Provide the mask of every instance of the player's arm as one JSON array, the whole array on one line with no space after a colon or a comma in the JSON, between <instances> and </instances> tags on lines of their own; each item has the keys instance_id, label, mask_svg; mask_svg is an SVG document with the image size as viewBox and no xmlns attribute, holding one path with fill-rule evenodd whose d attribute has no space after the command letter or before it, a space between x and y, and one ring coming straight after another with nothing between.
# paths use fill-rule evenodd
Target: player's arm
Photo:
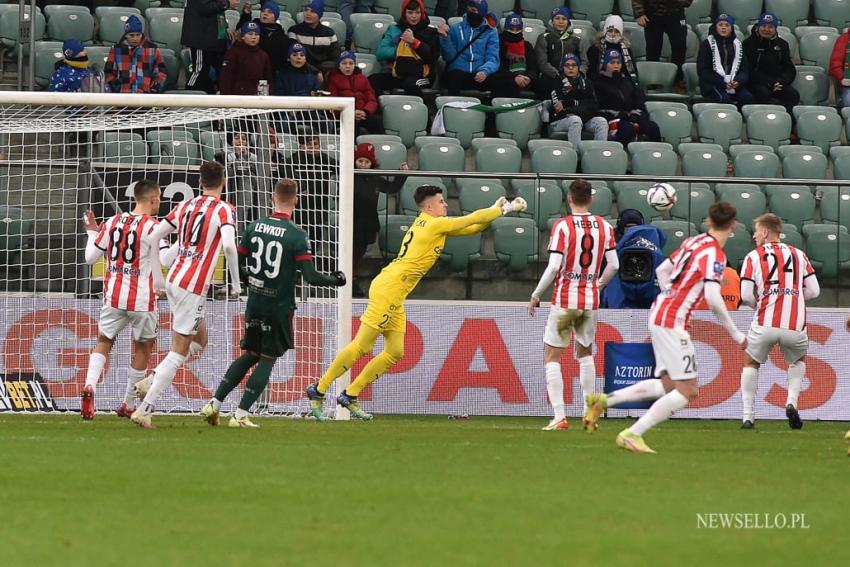
<instances>
[{"instance_id":1,"label":"player's arm","mask_svg":"<svg viewBox=\"0 0 850 567\"><path fill-rule=\"evenodd\" d=\"M154 290L156 291L165 289L166 283L162 273L162 267L158 247L154 246L147 246L148 253L145 259L149 264L153 280Z\"/></svg>"},{"instance_id":2,"label":"player's arm","mask_svg":"<svg viewBox=\"0 0 850 567\"><path fill-rule=\"evenodd\" d=\"M619 269L619 259L616 252L616 249L610 249L605 252L606 267L601 275L598 283L600 290L611 281L618 271Z\"/></svg>"},{"instance_id":3,"label":"player's arm","mask_svg":"<svg viewBox=\"0 0 850 567\"><path fill-rule=\"evenodd\" d=\"M706 302L719 321L730 334L736 343L743 345L746 338L744 334L736 328L722 298L720 281L709 279L704 282L703 292Z\"/></svg>"},{"instance_id":4,"label":"player's arm","mask_svg":"<svg viewBox=\"0 0 850 567\"><path fill-rule=\"evenodd\" d=\"M803 278L803 295L806 300L815 299L820 295L820 286L814 271Z\"/></svg>"},{"instance_id":5,"label":"player's arm","mask_svg":"<svg viewBox=\"0 0 850 567\"><path fill-rule=\"evenodd\" d=\"M447 233L447 236L467 236L477 234L484 231L489 227L490 223L481 223L479 224L474 224L466 227L462 229Z\"/></svg>"},{"instance_id":6,"label":"player's arm","mask_svg":"<svg viewBox=\"0 0 850 567\"><path fill-rule=\"evenodd\" d=\"M311 285L322 286L342 286L346 284L346 279L342 271L336 271L329 275L318 272L315 267L312 257L298 261L298 266L305 281Z\"/></svg>"},{"instance_id":7,"label":"player's arm","mask_svg":"<svg viewBox=\"0 0 850 567\"><path fill-rule=\"evenodd\" d=\"M662 290L666 290L670 288L671 284L671 276L674 266L673 262L670 257L663 261L656 270L656 275L659 287Z\"/></svg>"},{"instance_id":8,"label":"player's arm","mask_svg":"<svg viewBox=\"0 0 850 567\"><path fill-rule=\"evenodd\" d=\"M241 284L239 270L239 259L237 251L236 241L235 226L231 224L223 224L220 229L222 246L231 280L231 287L236 294L241 293Z\"/></svg>"},{"instance_id":9,"label":"player's arm","mask_svg":"<svg viewBox=\"0 0 850 567\"><path fill-rule=\"evenodd\" d=\"M749 307L754 308L756 307L757 302L755 294L755 285L754 281L748 278L741 278L741 303Z\"/></svg>"},{"instance_id":10,"label":"player's arm","mask_svg":"<svg viewBox=\"0 0 850 567\"><path fill-rule=\"evenodd\" d=\"M486 208L477 210L467 215L453 218L444 217L437 219L433 224L434 228L438 234L445 234L449 236L456 235L460 231L474 225L481 224L489 225L495 219L513 212L521 212L527 208L527 204L524 199L519 197L509 202L504 197L500 197L493 206Z\"/></svg>"},{"instance_id":11,"label":"player's arm","mask_svg":"<svg viewBox=\"0 0 850 567\"><path fill-rule=\"evenodd\" d=\"M563 259L563 254L558 251L550 251L549 262L540 279L537 286L532 293L529 304L529 312L533 317L535 309L539 306L541 296L552 283L561 267Z\"/></svg>"},{"instance_id":12,"label":"player's arm","mask_svg":"<svg viewBox=\"0 0 850 567\"><path fill-rule=\"evenodd\" d=\"M103 234L103 227L97 223L94 215L91 210L86 210L83 219L87 235L87 241L85 251L85 260L88 265L92 265L104 254L106 250L103 246L105 243L105 234Z\"/></svg>"},{"instance_id":13,"label":"player's arm","mask_svg":"<svg viewBox=\"0 0 850 567\"><path fill-rule=\"evenodd\" d=\"M153 230L145 237L152 248L158 250L159 248L160 241L164 239L169 235L176 230L176 226L173 221L174 210L162 221L159 222Z\"/></svg>"}]
</instances>

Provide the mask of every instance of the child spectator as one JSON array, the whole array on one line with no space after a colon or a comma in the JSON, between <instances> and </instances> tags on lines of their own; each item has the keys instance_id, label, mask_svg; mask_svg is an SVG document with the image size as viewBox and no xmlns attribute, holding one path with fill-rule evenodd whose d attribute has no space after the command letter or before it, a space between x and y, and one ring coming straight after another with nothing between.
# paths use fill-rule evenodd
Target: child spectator
<instances>
[{"instance_id":1,"label":"child spectator","mask_svg":"<svg viewBox=\"0 0 850 567\"><path fill-rule=\"evenodd\" d=\"M274 94L274 76L269 58L265 51L259 47L261 26L252 20L242 25L241 30L241 38L235 42L225 55L220 78L220 93L224 95L258 95L258 83L262 80L266 80L269 87L270 94Z\"/></svg>"},{"instance_id":2,"label":"child spectator","mask_svg":"<svg viewBox=\"0 0 850 567\"><path fill-rule=\"evenodd\" d=\"M615 15L609 15L604 22L602 31L598 34L587 51L587 76L591 81L595 80L603 69L603 55L608 49L613 49L619 52L623 61L623 74L628 77L637 85L638 81L638 73L633 54L628 41L623 35L624 27L622 17Z\"/></svg>"},{"instance_id":3,"label":"child spectator","mask_svg":"<svg viewBox=\"0 0 850 567\"><path fill-rule=\"evenodd\" d=\"M735 34L733 17L726 14L719 14L710 28L708 37L700 44L697 60L697 69L701 94L714 102L737 104L741 106L751 103L753 98L746 86L749 78L746 58L744 57L742 44Z\"/></svg>"},{"instance_id":4,"label":"child spectator","mask_svg":"<svg viewBox=\"0 0 850 567\"><path fill-rule=\"evenodd\" d=\"M118 43L110 50L105 67L105 78L110 92L133 93L163 93L167 77L166 68L159 49L143 35L143 23L137 16L131 15L124 24L124 35Z\"/></svg>"},{"instance_id":5,"label":"child spectator","mask_svg":"<svg viewBox=\"0 0 850 567\"><path fill-rule=\"evenodd\" d=\"M66 40L63 44L62 52L64 56L63 60L57 62L47 90L53 92L82 92L85 88L85 82L89 81L90 75L88 54L83 43L78 40Z\"/></svg>"},{"instance_id":6,"label":"child spectator","mask_svg":"<svg viewBox=\"0 0 850 567\"><path fill-rule=\"evenodd\" d=\"M506 18L504 30L499 36L500 44L500 69L497 73L500 95L510 97L519 97L521 91L535 90L538 73L537 62L534 48L523 38L523 20L519 14L512 14Z\"/></svg>"},{"instance_id":7,"label":"child spectator","mask_svg":"<svg viewBox=\"0 0 850 567\"><path fill-rule=\"evenodd\" d=\"M277 74L275 80L275 94L283 96L314 96L321 90L321 85L314 71L307 64L307 55L305 47L299 43L293 43L290 47L288 53L288 61Z\"/></svg>"},{"instance_id":8,"label":"child spectator","mask_svg":"<svg viewBox=\"0 0 850 567\"><path fill-rule=\"evenodd\" d=\"M645 104L645 94L642 89L622 74L622 57L618 51L611 49L605 52L603 59L605 68L594 83L600 114L609 121L609 137L626 145L640 136L650 141L660 141L660 130L657 124L649 120Z\"/></svg>"},{"instance_id":9,"label":"child spectator","mask_svg":"<svg viewBox=\"0 0 850 567\"><path fill-rule=\"evenodd\" d=\"M757 23L753 26L751 34L742 44L744 53L750 73L749 86L755 103L782 104L790 115L801 98L792 85L796 77L796 68L791 57L789 43L779 36L777 30L780 21L774 14L767 12L761 15Z\"/></svg>"},{"instance_id":10,"label":"child spectator","mask_svg":"<svg viewBox=\"0 0 850 567\"><path fill-rule=\"evenodd\" d=\"M253 20L260 25L260 35L259 46L269 57L274 72L276 73L283 67L287 60L289 47L292 42L283 28L278 22L280 15L280 7L274 1L268 1L261 5L260 18ZM238 25L239 29L251 19L252 9L251 4L245 4Z\"/></svg>"},{"instance_id":11,"label":"child spectator","mask_svg":"<svg viewBox=\"0 0 850 567\"><path fill-rule=\"evenodd\" d=\"M229 188L235 196L233 203L237 208L238 212L237 218L239 224L238 233L242 234L249 223L263 216L269 208L265 193L261 193L255 183L258 175L258 156L250 149L249 135L245 132L238 132L228 131L227 136L227 143L224 149L224 163L226 167Z\"/></svg>"},{"instance_id":12,"label":"child spectator","mask_svg":"<svg viewBox=\"0 0 850 567\"><path fill-rule=\"evenodd\" d=\"M552 11L550 21L550 29L539 36L536 42L535 49L538 66L541 74L540 83L540 99L549 99L551 91L557 88L561 81L561 74L559 66L565 55L572 53L581 56L580 38L569 31L571 15L570 9L565 6L559 6Z\"/></svg>"},{"instance_id":13,"label":"child spectator","mask_svg":"<svg viewBox=\"0 0 850 567\"><path fill-rule=\"evenodd\" d=\"M582 138L581 134L583 129L593 134L595 140L605 141L608 137L608 124L606 119L598 115L598 105L593 86L580 71L581 62L578 55L570 53L565 56L561 66L563 70L563 77L561 85L551 93L554 113L550 125L550 133L566 132L569 140L576 149Z\"/></svg>"},{"instance_id":14,"label":"child spectator","mask_svg":"<svg viewBox=\"0 0 850 567\"><path fill-rule=\"evenodd\" d=\"M840 95L843 107L850 107L850 28L848 28L837 38L831 54L829 66L829 74L840 84ZM848 329L850 329L850 322L848 322Z\"/></svg>"},{"instance_id":15,"label":"child spectator","mask_svg":"<svg viewBox=\"0 0 850 567\"><path fill-rule=\"evenodd\" d=\"M326 88L334 97L351 97L355 99L355 117L358 130L364 130L368 133L384 133L376 95L369 81L356 66L356 55L350 51L344 51L338 59L338 68L329 73L326 83Z\"/></svg>"},{"instance_id":16,"label":"child spectator","mask_svg":"<svg viewBox=\"0 0 850 567\"><path fill-rule=\"evenodd\" d=\"M446 63L445 83L450 95L458 95L461 89L471 89L483 91L496 91L496 82L492 76L498 71L500 65L499 56L499 41L495 22L489 14L487 0L470 0L466 3L467 9L461 21L449 27L445 24L438 25L437 30L440 36L440 44L443 56Z\"/></svg>"},{"instance_id":17,"label":"child spectator","mask_svg":"<svg viewBox=\"0 0 850 567\"><path fill-rule=\"evenodd\" d=\"M307 62L318 69L324 74L334 69L336 65L336 60L340 52L338 40L333 30L321 23L320 19L324 13L324 0L310 0L304 4L303 11L304 20L290 28L288 35L294 41L306 47Z\"/></svg>"},{"instance_id":18,"label":"child spectator","mask_svg":"<svg viewBox=\"0 0 850 567\"><path fill-rule=\"evenodd\" d=\"M401 0L404 6L398 23L389 27L376 51L377 60L389 66L388 72L374 74L368 78L376 91L383 92L398 88L404 89L405 94L422 97L422 88L427 88L432 85L435 72L434 64L439 55L439 40L436 29L432 28L422 0Z\"/></svg>"}]
</instances>

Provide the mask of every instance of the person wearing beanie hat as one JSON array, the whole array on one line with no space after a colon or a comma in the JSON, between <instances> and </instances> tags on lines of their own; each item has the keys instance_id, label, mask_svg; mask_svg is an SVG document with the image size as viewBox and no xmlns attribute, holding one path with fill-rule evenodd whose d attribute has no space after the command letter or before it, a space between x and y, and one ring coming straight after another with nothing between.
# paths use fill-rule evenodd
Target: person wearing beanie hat
<instances>
[{"instance_id":1,"label":"person wearing beanie hat","mask_svg":"<svg viewBox=\"0 0 850 567\"><path fill-rule=\"evenodd\" d=\"M289 46L286 62L278 71L275 78L275 94L282 96L312 96L321 90L321 83L314 68L307 64L307 52L304 46L299 43L293 43Z\"/></svg>"},{"instance_id":2,"label":"person wearing beanie hat","mask_svg":"<svg viewBox=\"0 0 850 567\"><path fill-rule=\"evenodd\" d=\"M593 85L580 70L581 60L577 54L568 53L563 58L561 63L562 73L562 81L558 88L553 90L550 96L553 111L549 128L550 136L557 133L566 133L569 141L577 148L582 138L582 130L590 132L597 141L605 141L608 137L608 124L606 119L598 115L599 110Z\"/></svg>"},{"instance_id":3,"label":"person wearing beanie hat","mask_svg":"<svg viewBox=\"0 0 850 567\"><path fill-rule=\"evenodd\" d=\"M259 18L253 20L260 26L259 37L259 46L268 55L275 73L282 69L288 57L288 49L292 42L283 28L278 22L280 15L280 7L273 1L269 0L262 4ZM245 4L236 28L241 29L244 24L252 19L252 4Z\"/></svg>"},{"instance_id":4,"label":"person wearing beanie hat","mask_svg":"<svg viewBox=\"0 0 850 567\"><path fill-rule=\"evenodd\" d=\"M423 0L400 0L402 12L398 22L390 25L375 52L376 57L385 67L384 72L372 74L369 78L376 92L388 92L398 88L404 89L405 94L422 97L422 89L432 87L435 71L434 64L439 54L439 41L437 29L430 27L430 20L427 15Z\"/></svg>"},{"instance_id":5,"label":"person wearing beanie hat","mask_svg":"<svg viewBox=\"0 0 850 567\"><path fill-rule=\"evenodd\" d=\"M143 32L143 24L137 16L131 15L127 20L124 27L125 33L119 42L110 49L104 69L106 86L111 92L134 93L157 93L164 92L167 78L167 70L158 47L146 38Z\"/></svg>"},{"instance_id":6,"label":"person wearing beanie hat","mask_svg":"<svg viewBox=\"0 0 850 567\"><path fill-rule=\"evenodd\" d=\"M788 42L780 37L776 31L780 21L774 14L766 12L759 18L758 23L753 26L751 34L742 44L744 54L749 72L748 90L752 93L754 102L764 104L778 104L784 106L789 114L799 102L800 95L792 85L796 77L796 68L792 59Z\"/></svg>"},{"instance_id":7,"label":"person wearing beanie hat","mask_svg":"<svg viewBox=\"0 0 850 567\"><path fill-rule=\"evenodd\" d=\"M564 56L571 53L581 56L581 42L580 37L570 31L571 11L565 6L561 6L554 9L551 14L549 29L538 37L535 46L535 51L540 77L538 92L538 97L544 100L549 100L552 91L558 88L562 80L562 71L560 64Z\"/></svg>"},{"instance_id":8,"label":"person wearing beanie hat","mask_svg":"<svg viewBox=\"0 0 850 567\"><path fill-rule=\"evenodd\" d=\"M310 0L304 4L303 21L292 26L289 30L288 34L291 40L300 44L306 48L307 62L320 71L324 75L336 67L336 61L340 51L339 39L332 28L323 24L320 19L324 12L324 0Z\"/></svg>"},{"instance_id":9,"label":"person wearing beanie hat","mask_svg":"<svg viewBox=\"0 0 850 567\"><path fill-rule=\"evenodd\" d=\"M632 0L633 13L637 23L645 29L646 55L646 61L659 61L661 57L664 35L667 35L671 48L671 62L677 65L677 83L674 91L683 94L686 90L683 79L682 66L685 61L687 49L687 34L688 30L686 22L685 8L691 5L692 0Z\"/></svg>"},{"instance_id":10,"label":"person wearing beanie hat","mask_svg":"<svg viewBox=\"0 0 850 567\"><path fill-rule=\"evenodd\" d=\"M592 43L587 50L587 76L592 82L597 78L604 67L603 55L606 50L613 49L619 51L623 62L623 74L630 78L635 84L639 84L638 72L630 42L624 37L624 26L622 18L616 15L609 15L604 22L601 31L596 35Z\"/></svg>"},{"instance_id":11,"label":"person wearing beanie hat","mask_svg":"<svg viewBox=\"0 0 850 567\"><path fill-rule=\"evenodd\" d=\"M239 10L240 0L186 0L184 10L181 40L181 44L189 49L191 58L190 72L187 78L186 90L202 90L210 94L216 94L223 58L230 42L228 21L225 16L226 9Z\"/></svg>"},{"instance_id":12,"label":"person wearing beanie hat","mask_svg":"<svg viewBox=\"0 0 850 567\"><path fill-rule=\"evenodd\" d=\"M258 95L260 81L266 81L270 94L275 94L275 76L269 56L259 45L262 31L261 23L252 20L243 23L240 29L240 37L226 53L221 69L221 74L219 83L220 93L226 95L230 94L239 95Z\"/></svg>"},{"instance_id":13,"label":"person wearing beanie hat","mask_svg":"<svg viewBox=\"0 0 850 567\"><path fill-rule=\"evenodd\" d=\"M604 52L603 59L604 68L594 82L594 86L601 115L608 121L609 131L609 138L619 141L624 147L640 138L650 141L661 141L659 126L650 120L645 104L645 94L642 88L622 73L623 59L619 51L615 49L609 49Z\"/></svg>"},{"instance_id":14,"label":"person wearing beanie hat","mask_svg":"<svg viewBox=\"0 0 850 567\"><path fill-rule=\"evenodd\" d=\"M514 13L508 16L505 21L504 30L499 36L500 44L500 68L494 79L498 86L497 91L498 96L513 97L521 97L521 91L535 91L537 84L538 70L536 56L534 49L530 43L523 38L523 20L519 14Z\"/></svg>"},{"instance_id":15,"label":"person wearing beanie hat","mask_svg":"<svg viewBox=\"0 0 850 567\"><path fill-rule=\"evenodd\" d=\"M847 28L837 37L830 57L829 66L829 75L837 81L840 86L840 95L842 102L844 108L850 107L850 28ZM848 330L850 330L850 320L848 320Z\"/></svg>"},{"instance_id":16,"label":"person wearing beanie hat","mask_svg":"<svg viewBox=\"0 0 850 567\"><path fill-rule=\"evenodd\" d=\"M85 46L80 40L70 39L64 41L62 48L63 59L55 64L55 69L47 89L51 92L81 92L85 90L86 84L90 77L89 60Z\"/></svg>"},{"instance_id":17,"label":"person wearing beanie hat","mask_svg":"<svg viewBox=\"0 0 850 567\"><path fill-rule=\"evenodd\" d=\"M450 95L457 95L463 89L496 92L499 86L493 76L500 68L499 49L499 39L495 23L489 13L486 0L468 0L462 20L449 27L442 23L437 26L443 58L446 63L445 82Z\"/></svg>"},{"instance_id":18,"label":"person wearing beanie hat","mask_svg":"<svg viewBox=\"0 0 850 567\"><path fill-rule=\"evenodd\" d=\"M715 102L735 104L742 106L752 102L753 98L748 88L749 75L747 59L744 55L742 42L736 37L733 17L727 14L719 14L710 28L708 36L700 44L697 57L697 70L701 95Z\"/></svg>"},{"instance_id":19,"label":"person wearing beanie hat","mask_svg":"<svg viewBox=\"0 0 850 567\"><path fill-rule=\"evenodd\" d=\"M355 99L355 117L358 133L370 133L374 134L383 133L383 128L377 98L371 84L368 79L357 66L355 54L350 51L345 51L338 58L338 67L329 73L325 82L325 89L336 97L350 97Z\"/></svg>"}]
</instances>

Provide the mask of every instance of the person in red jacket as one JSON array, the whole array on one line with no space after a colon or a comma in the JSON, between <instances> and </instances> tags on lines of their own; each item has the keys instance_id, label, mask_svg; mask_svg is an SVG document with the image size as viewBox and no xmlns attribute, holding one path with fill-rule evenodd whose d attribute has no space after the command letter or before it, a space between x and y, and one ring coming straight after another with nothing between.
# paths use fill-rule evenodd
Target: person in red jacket
<instances>
[{"instance_id":1,"label":"person in red jacket","mask_svg":"<svg viewBox=\"0 0 850 567\"><path fill-rule=\"evenodd\" d=\"M350 51L345 51L339 57L337 61L338 68L331 71L326 81L325 87L334 97L353 97L355 101L355 116L358 129L374 134L384 133L376 95L369 81L356 66L356 55Z\"/></svg>"},{"instance_id":2,"label":"person in red jacket","mask_svg":"<svg viewBox=\"0 0 850 567\"><path fill-rule=\"evenodd\" d=\"M841 86L841 93L842 105L845 107L850 107L850 28L848 28L837 38L831 55L829 67L829 73Z\"/></svg>"},{"instance_id":3,"label":"person in red jacket","mask_svg":"<svg viewBox=\"0 0 850 567\"><path fill-rule=\"evenodd\" d=\"M269 90L269 94L274 94L274 76L271 63L267 53L259 47L260 37L260 25L254 21L250 21L243 24L241 28L241 38L227 51L222 67L219 83L220 94L227 95L258 95L258 85L260 80L265 80Z\"/></svg>"}]
</instances>

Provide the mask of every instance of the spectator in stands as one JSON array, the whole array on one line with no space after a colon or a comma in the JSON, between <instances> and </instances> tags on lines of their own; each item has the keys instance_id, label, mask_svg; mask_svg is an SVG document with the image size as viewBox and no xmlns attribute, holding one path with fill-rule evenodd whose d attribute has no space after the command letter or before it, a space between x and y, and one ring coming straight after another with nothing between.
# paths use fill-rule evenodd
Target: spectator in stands
<instances>
[{"instance_id":1,"label":"spectator in stands","mask_svg":"<svg viewBox=\"0 0 850 567\"><path fill-rule=\"evenodd\" d=\"M110 50L104 69L106 82L109 90L116 93L156 93L163 92L167 78L166 67L158 48L143 35L143 22L136 16L131 14L125 23L123 36L115 46Z\"/></svg>"},{"instance_id":2,"label":"spectator in stands","mask_svg":"<svg viewBox=\"0 0 850 567\"><path fill-rule=\"evenodd\" d=\"M611 49L606 51L603 57L604 68L594 84L601 115L609 122L609 137L620 142L625 146L632 141L636 141L639 137L652 141L660 141L660 130L657 124L650 120L645 105L645 92L631 80L622 74L622 58L619 51Z\"/></svg>"},{"instance_id":3,"label":"spectator in stands","mask_svg":"<svg viewBox=\"0 0 850 567\"><path fill-rule=\"evenodd\" d=\"M683 94L686 90L683 79L682 66L685 61L687 49L687 29L685 13L685 8L691 5L692 0L632 0L633 13L637 23L645 29L646 53L646 61L659 61L662 50L664 33L668 37L671 48L671 62L678 66L676 91Z\"/></svg>"},{"instance_id":4,"label":"spectator in stands","mask_svg":"<svg viewBox=\"0 0 850 567\"><path fill-rule=\"evenodd\" d=\"M581 56L580 38L569 30L571 15L570 9L564 6L553 9L550 20L550 29L539 36L536 42L535 49L538 66L541 74L539 90L541 99L549 99L551 91L557 89L561 81L561 72L559 67L564 56L571 53Z\"/></svg>"},{"instance_id":5,"label":"spectator in stands","mask_svg":"<svg viewBox=\"0 0 850 567\"><path fill-rule=\"evenodd\" d=\"M191 50L191 67L185 88L191 90L202 90L210 94L216 94L222 60L229 40L228 24L224 14L227 9L238 9L241 0L186 0L181 39L181 44Z\"/></svg>"},{"instance_id":6,"label":"spectator in stands","mask_svg":"<svg viewBox=\"0 0 850 567\"><path fill-rule=\"evenodd\" d=\"M307 230L314 241L322 241L323 235L320 227L327 227L331 196L336 197L336 188L330 183L336 178L337 164L335 159L321 151L320 137L310 130L298 134L299 150L282 162L279 168L279 177L295 179L299 185L299 205L295 215L295 222Z\"/></svg>"},{"instance_id":7,"label":"spectator in stands","mask_svg":"<svg viewBox=\"0 0 850 567\"><path fill-rule=\"evenodd\" d=\"M303 21L291 27L288 33L289 37L306 48L307 62L321 72L323 76L336 67L336 61L340 53L339 43L333 29L321 23L320 19L324 13L324 0L310 0L303 5Z\"/></svg>"},{"instance_id":8,"label":"spectator in stands","mask_svg":"<svg viewBox=\"0 0 850 567\"><path fill-rule=\"evenodd\" d=\"M220 93L224 95L258 95L258 86L260 81L265 80L269 90L269 94L274 94L274 75L269 57L265 51L259 47L261 28L256 21L246 21L240 29L241 36L226 53L221 69L220 88Z\"/></svg>"},{"instance_id":9,"label":"spectator in stands","mask_svg":"<svg viewBox=\"0 0 850 567\"><path fill-rule=\"evenodd\" d=\"M796 76L796 68L791 58L789 43L778 35L777 28L780 22L774 14L767 12L761 15L757 23L753 26L751 34L742 44L750 75L748 86L755 103L779 104L785 107L787 112L791 114L793 107L799 103L800 97L798 92L793 88L792 84Z\"/></svg>"},{"instance_id":10,"label":"spectator in stands","mask_svg":"<svg viewBox=\"0 0 850 567\"><path fill-rule=\"evenodd\" d=\"M326 90L336 97L351 97L355 99L355 117L358 133L384 133L376 95L369 81L356 65L356 55L350 51L345 51L338 57L338 68L330 72L326 81Z\"/></svg>"},{"instance_id":11,"label":"spectator in stands","mask_svg":"<svg viewBox=\"0 0 850 567\"><path fill-rule=\"evenodd\" d=\"M829 66L829 74L841 85L840 92L842 106L846 107L850 107L850 28L848 28L838 37L832 51Z\"/></svg>"},{"instance_id":12,"label":"spectator in stands","mask_svg":"<svg viewBox=\"0 0 850 567\"><path fill-rule=\"evenodd\" d=\"M306 48L299 43L294 43L289 47L288 61L276 75L275 80L275 94L282 96L315 96L321 91L321 84L316 73L307 63Z\"/></svg>"},{"instance_id":13,"label":"spectator in stands","mask_svg":"<svg viewBox=\"0 0 850 567\"><path fill-rule=\"evenodd\" d=\"M500 67L499 54L499 43L495 19L489 14L487 0L467 0L467 10L461 21L450 27L443 23L437 26L443 58L446 63L445 83L450 95L458 95L461 89L468 89L484 91L495 91L497 86L493 77Z\"/></svg>"},{"instance_id":14,"label":"spectator in stands","mask_svg":"<svg viewBox=\"0 0 850 567\"><path fill-rule=\"evenodd\" d=\"M591 81L595 80L603 69L603 56L606 50L613 49L619 52L623 61L623 74L631 79L635 84L639 84L636 63L630 44L624 35L624 26L622 18L616 15L609 15L604 22L603 29L594 39L587 51L587 76Z\"/></svg>"},{"instance_id":15,"label":"spectator in stands","mask_svg":"<svg viewBox=\"0 0 850 567\"><path fill-rule=\"evenodd\" d=\"M260 25L260 36L259 45L268 55L274 72L276 73L283 67L287 60L289 47L292 42L283 28L277 21L280 16L280 7L273 1L268 1L262 4L259 18L254 21ZM252 10L252 4L245 4L238 25L239 29L247 22L251 20Z\"/></svg>"},{"instance_id":16,"label":"spectator in stands","mask_svg":"<svg viewBox=\"0 0 850 567\"><path fill-rule=\"evenodd\" d=\"M439 40L436 29L432 28L422 0L401 0L404 5L399 22L389 27L376 51L377 60L388 66L388 72L374 74L369 77L375 90L380 92L389 91L396 88L403 88L406 94L421 97L423 88L432 87L435 71L435 63L439 55Z\"/></svg>"},{"instance_id":17,"label":"spectator in stands","mask_svg":"<svg viewBox=\"0 0 850 567\"><path fill-rule=\"evenodd\" d=\"M727 14L719 14L710 28L708 37L700 44L697 61L697 69L701 94L714 102L737 104L739 107L751 103L753 98L747 87L749 79L747 60L743 52L743 47L734 30L734 18Z\"/></svg>"},{"instance_id":18,"label":"spectator in stands","mask_svg":"<svg viewBox=\"0 0 850 567\"><path fill-rule=\"evenodd\" d=\"M62 47L63 59L56 63L54 72L50 81L48 91L53 92L81 92L86 90L86 82L90 80L90 75L88 54L83 43L78 40L65 40Z\"/></svg>"},{"instance_id":19,"label":"spectator in stands","mask_svg":"<svg viewBox=\"0 0 850 567\"><path fill-rule=\"evenodd\" d=\"M346 37L338 39L344 39L346 51L350 49L353 30L353 25L350 19L352 13L369 13L373 11L374 4L374 0L339 0L338 9L340 15L346 26Z\"/></svg>"},{"instance_id":20,"label":"spectator in stands","mask_svg":"<svg viewBox=\"0 0 850 567\"><path fill-rule=\"evenodd\" d=\"M523 37L523 20L519 14L512 14L506 18L504 30L499 36L500 44L500 68L495 79L499 87L500 95L510 97L519 97L522 91L534 91L537 86L538 69L536 55L533 46Z\"/></svg>"},{"instance_id":21,"label":"spectator in stands","mask_svg":"<svg viewBox=\"0 0 850 567\"><path fill-rule=\"evenodd\" d=\"M239 225L237 233L242 234L249 223L265 215L268 203L260 201L264 196L259 190L256 184L259 174L257 154L251 150L249 136L246 131L228 131L226 139L226 145L223 152L223 162L226 168L229 188L235 196L234 204L239 212L237 216Z\"/></svg>"},{"instance_id":22,"label":"spectator in stands","mask_svg":"<svg viewBox=\"0 0 850 567\"><path fill-rule=\"evenodd\" d=\"M561 65L563 72L562 82L558 89L552 91L551 96L553 107L553 114L549 133L566 132L569 140L576 149L582 138L582 129L592 133L595 140L605 141L608 137L608 124L606 119L598 115L599 108L593 86L580 71L581 60L577 54L566 54Z\"/></svg>"}]
</instances>

